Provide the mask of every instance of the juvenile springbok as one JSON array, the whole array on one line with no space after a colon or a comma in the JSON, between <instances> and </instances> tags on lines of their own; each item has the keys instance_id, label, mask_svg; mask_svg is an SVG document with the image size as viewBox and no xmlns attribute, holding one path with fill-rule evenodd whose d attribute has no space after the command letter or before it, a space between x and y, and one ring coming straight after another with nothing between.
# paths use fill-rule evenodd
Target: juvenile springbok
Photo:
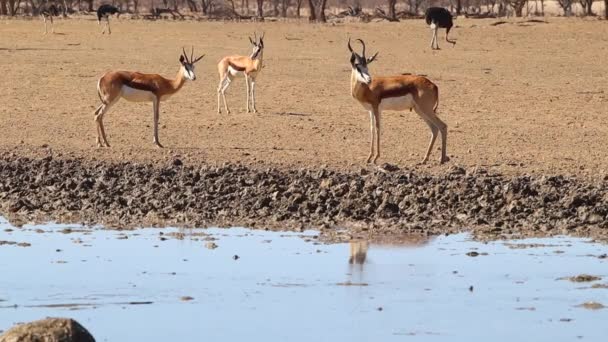
<instances>
[{"instance_id":1,"label":"juvenile springbok","mask_svg":"<svg viewBox=\"0 0 608 342\"><path fill-rule=\"evenodd\" d=\"M125 71L110 71L103 75L99 80L97 86L99 97L102 103L94 113L97 130L97 147L110 147L106 137L103 122L103 117L114 104L121 98L125 99L132 102L153 102L154 126L154 134L153 143L158 147L162 148L158 136L159 108L160 102L166 100L181 89L187 79L193 81L197 78L194 72L195 66L193 65L204 57L203 55L193 60L193 47L191 53L190 59L183 48L183 54L179 57L180 68L175 79L169 79L157 74L145 74L137 72Z\"/></svg>"},{"instance_id":2,"label":"juvenile springbok","mask_svg":"<svg viewBox=\"0 0 608 342\"><path fill-rule=\"evenodd\" d=\"M249 37L250 42L253 46L253 50L251 56L242 56L236 55L224 57L218 64L218 69L220 80L217 91L218 101L217 111L221 114L221 100L223 99L226 112L230 113L225 97L225 93L228 87L235 76L242 72L245 76L247 95L247 102L246 106L248 114L250 111L250 102L254 113L257 113L255 102L255 81L263 66L263 57L264 41L263 43L264 33L258 40L254 32L254 39Z\"/></svg>"},{"instance_id":3,"label":"juvenile springbok","mask_svg":"<svg viewBox=\"0 0 608 342\"><path fill-rule=\"evenodd\" d=\"M370 113L370 132L371 136L370 151L367 161L375 164L380 155L380 135L381 111L386 110L400 111L413 108L428 125L432 134L428 149L422 163L427 161L436 140L437 132L441 132L442 138L442 145L441 164L449 160L446 154L447 125L435 114L438 106L438 87L425 77L414 75L404 75L385 77L371 77L368 70L368 65L376 59L378 53L367 59L365 52L365 43L360 39L356 39L362 44L362 52L360 56L352 49L349 38L348 47L351 53L350 63L352 68L351 77L351 95Z\"/></svg>"}]
</instances>

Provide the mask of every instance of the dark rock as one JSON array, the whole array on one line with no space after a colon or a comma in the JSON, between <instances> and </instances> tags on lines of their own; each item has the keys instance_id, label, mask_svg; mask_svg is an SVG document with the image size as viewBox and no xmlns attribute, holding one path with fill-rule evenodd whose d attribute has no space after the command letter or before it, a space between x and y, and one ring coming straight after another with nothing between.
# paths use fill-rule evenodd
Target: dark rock
<instances>
[{"instance_id":1,"label":"dark rock","mask_svg":"<svg viewBox=\"0 0 608 342\"><path fill-rule=\"evenodd\" d=\"M93 337L84 327L74 320L66 318L49 318L15 326L0 336L0 342L65 342L93 342L96 340Z\"/></svg>"}]
</instances>

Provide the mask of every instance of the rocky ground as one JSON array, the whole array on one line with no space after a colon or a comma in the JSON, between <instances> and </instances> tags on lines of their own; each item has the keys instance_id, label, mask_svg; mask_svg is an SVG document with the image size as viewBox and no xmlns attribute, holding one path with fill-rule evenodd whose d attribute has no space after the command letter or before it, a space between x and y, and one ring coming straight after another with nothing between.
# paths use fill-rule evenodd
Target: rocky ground
<instances>
[{"instance_id":1,"label":"rocky ground","mask_svg":"<svg viewBox=\"0 0 608 342\"><path fill-rule=\"evenodd\" d=\"M221 166L188 165L176 158L166 165L127 162L114 163L55 158L51 157L31 159L8 153L0 157L0 212L15 224L32 220L37 221L52 220L71 223L100 224L116 228L129 228L141 226L244 226L273 229L320 229L324 237L335 240L358 236L383 236L410 233L430 235L470 230L480 238L569 234L608 239L608 179L593 181L561 176L504 176L481 168L469 169L453 166L443 175L431 175L386 165L384 171L372 168L355 171L339 171L321 168L309 169L258 169L237 164L225 164Z\"/></svg>"}]
</instances>

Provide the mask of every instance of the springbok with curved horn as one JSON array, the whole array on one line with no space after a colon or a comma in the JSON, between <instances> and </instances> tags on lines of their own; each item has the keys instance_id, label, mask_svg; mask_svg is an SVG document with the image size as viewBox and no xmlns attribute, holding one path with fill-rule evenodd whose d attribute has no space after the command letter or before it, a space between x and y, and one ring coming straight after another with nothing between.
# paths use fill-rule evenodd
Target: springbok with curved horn
<instances>
[{"instance_id":1,"label":"springbok with curved horn","mask_svg":"<svg viewBox=\"0 0 608 342\"><path fill-rule=\"evenodd\" d=\"M352 50L349 38L348 48L351 53L350 63L352 68L351 77L351 95L370 113L370 132L371 136L370 151L367 161L375 164L380 155L380 135L381 111L386 110L400 111L413 108L428 125L432 134L428 149L422 163L427 161L436 140L437 132L441 132L442 138L442 147L441 164L449 160L446 154L447 125L435 114L438 106L438 87L425 77L414 75L404 75L385 77L371 77L368 70L368 65L376 59L378 53L367 59L365 52L365 43L360 39L356 39L362 44L362 51L361 55Z\"/></svg>"},{"instance_id":2,"label":"springbok with curved horn","mask_svg":"<svg viewBox=\"0 0 608 342\"><path fill-rule=\"evenodd\" d=\"M263 65L263 57L264 41L263 43L264 34L258 39L254 32L254 39L249 37L250 42L253 46L253 50L251 56L241 56L237 55L224 57L218 64L218 69L220 80L217 91L218 101L217 113L221 113L221 100L223 99L226 112L230 113L225 97L225 93L233 78L242 72L245 77L247 93L247 102L246 106L248 114L250 111L250 102L252 107L253 112L257 113L255 102L255 83L257 76L261 70Z\"/></svg>"},{"instance_id":3,"label":"springbok with curved horn","mask_svg":"<svg viewBox=\"0 0 608 342\"><path fill-rule=\"evenodd\" d=\"M103 117L107 112L119 99L123 98L132 102L153 102L154 126L154 134L153 143L158 147L162 148L158 136L159 108L160 102L166 100L181 89L187 79L193 81L197 78L194 72L195 66L193 65L204 57L203 55L193 60L194 51L192 46L191 56L188 58L184 49L182 54L179 59L180 64L180 68L175 79L169 79L157 74L145 74L137 72L125 71L110 71L103 75L99 80L97 86L99 97L102 103L94 113L97 130L97 147L110 147L106 137L103 122Z\"/></svg>"}]
</instances>

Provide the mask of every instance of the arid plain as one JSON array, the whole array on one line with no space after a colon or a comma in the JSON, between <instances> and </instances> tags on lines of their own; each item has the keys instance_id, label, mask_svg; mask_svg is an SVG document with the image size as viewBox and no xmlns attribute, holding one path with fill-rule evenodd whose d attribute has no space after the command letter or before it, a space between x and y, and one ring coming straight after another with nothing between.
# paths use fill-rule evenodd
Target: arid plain
<instances>
[{"instance_id":1,"label":"arid plain","mask_svg":"<svg viewBox=\"0 0 608 342\"><path fill-rule=\"evenodd\" d=\"M380 51L379 58L370 68L372 75L388 75L408 72L426 75L440 87L439 114L449 126L448 153L452 162L439 167L439 151L434 151L430 164L418 167L431 133L415 112L385 112L382 133L382 155L379 161L437 173L456 164L467 167L482 166L508 174L565 174L592 178L608 171L608 117L608 63L608 23L597 20L548 18L546 24L512 19L495 27L496 19L479 20L458 18L452 37L458 40L455 48L441 40L442 51L429 49L430 32L422 20L410 20L397 23L348 23L316 26L303 22L278 22L256 23L113 20L113 35L102 35L94 20L56 20L56 34L43 35L40 20L0 20L0 66L3 71L0 86L0 148L25 155L49 153L106 160L163 161L178 154L183 160L208 163L239 162L249 165L268 164L286 168L326 166L339 169L364 167L369 141L369 117L349 94L350 65L346 42L349 37L364 38L370 51ZM167 149L158 151L152 144L152 105L120 102L107 114L105 122L111 149L96 149L93 111L99 103L95 82L106 71L114 69L159 73L172 78L177 71L181 47L191 47L207 56L196 66L197 79L161 105L160 139ZM264 67L256 85L258 114L245 114L245 80L236 79L227 92L232 114L216 114L217 62L225 55L250 53L247 35L265 31Z\"/></svg>"}]
</instances>

